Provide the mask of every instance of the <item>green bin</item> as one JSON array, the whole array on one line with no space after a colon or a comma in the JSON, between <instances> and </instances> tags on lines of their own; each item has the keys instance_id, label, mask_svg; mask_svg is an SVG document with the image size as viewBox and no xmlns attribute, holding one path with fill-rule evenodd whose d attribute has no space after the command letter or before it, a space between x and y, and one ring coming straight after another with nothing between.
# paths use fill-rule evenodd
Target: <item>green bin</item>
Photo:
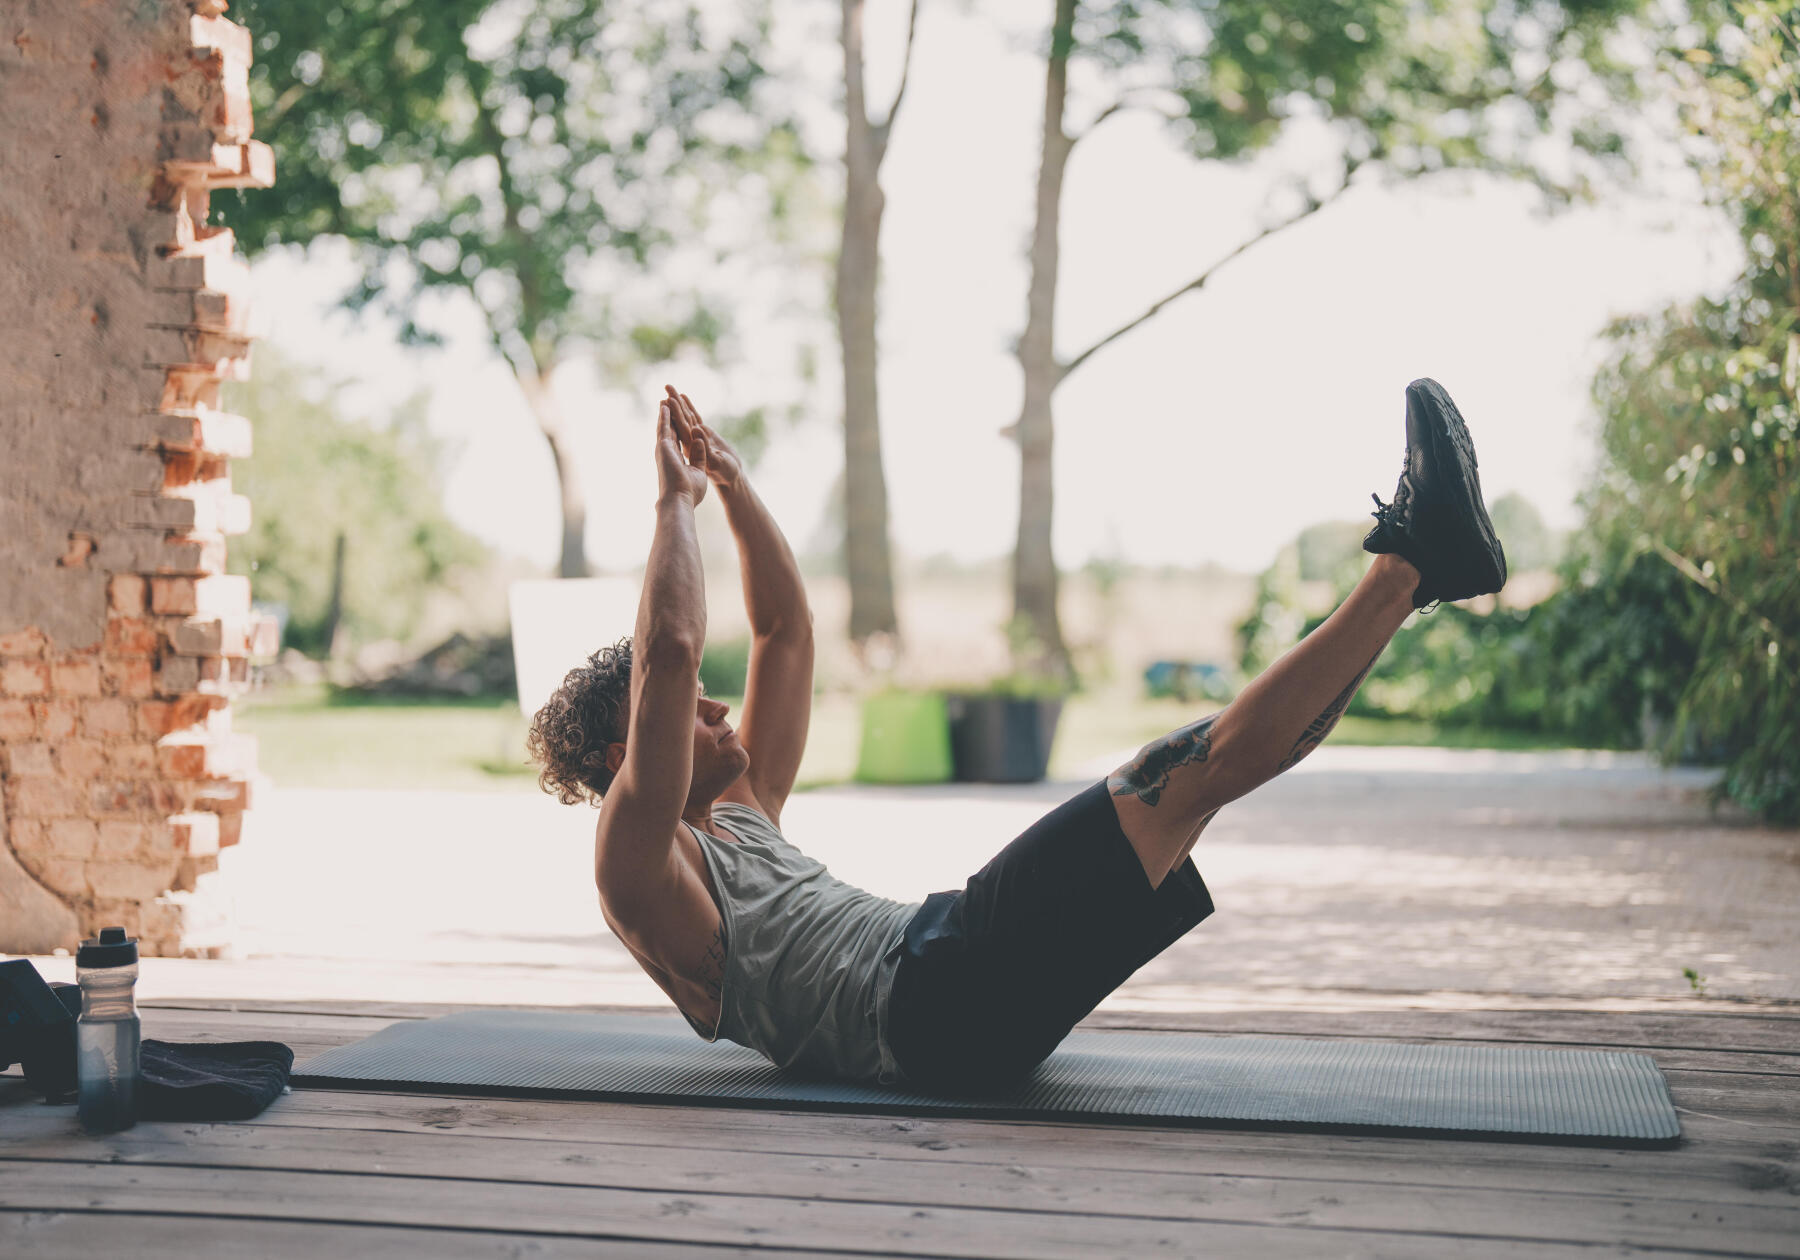
<instances>
[{"instance_id":1,"label":"green bin","mask_svg":"<svg viewBox=\"0 0 1800 1260\"><path fill-rule=\"evenodd\" d=\"M855 778L861 782L894 784L947 782L954 776L946 701L941 693L890 691L867 696L863 701L860 748Z\"/></svg>"}]
</instances>

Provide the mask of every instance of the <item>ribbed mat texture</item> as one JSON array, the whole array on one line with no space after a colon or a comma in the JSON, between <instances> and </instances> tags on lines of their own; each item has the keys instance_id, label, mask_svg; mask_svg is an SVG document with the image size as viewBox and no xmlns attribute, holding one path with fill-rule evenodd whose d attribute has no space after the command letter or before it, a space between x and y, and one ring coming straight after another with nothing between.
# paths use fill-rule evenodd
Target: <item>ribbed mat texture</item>
<instances>
[{"instance_id":1,"label":"ribbed mat texture","mask_svg":"<svg viewBox=\"0 0 1800 1260\"><path fill-rule=\"evenodd\" d=\"M937 1111L1057 1120L1159 1119L1173 1123L1237 1123L1528 1135L1575 1140L1670 1141L1680 1130L1663 1076L1649 1057L1635 1053L1317 1040L1265 1036L1077 1031L1017 1091L969 1100L780 1074L756 1052L727 1042L705 1043L676 1015L490 1010L395 1024L357 1043L326 1051L295 1067L295 1085L427 1090L446 1086L478 1091L728 1105L823 1107L836 1110Z\"/></svg>"}]
</instances>

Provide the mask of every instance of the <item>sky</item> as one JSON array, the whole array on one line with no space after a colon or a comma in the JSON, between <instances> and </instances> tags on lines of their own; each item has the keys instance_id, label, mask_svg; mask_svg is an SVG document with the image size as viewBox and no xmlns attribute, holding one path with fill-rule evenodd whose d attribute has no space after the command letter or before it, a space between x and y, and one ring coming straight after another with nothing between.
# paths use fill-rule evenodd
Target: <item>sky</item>
<instances>
[{"instance_id":1,"label":"sky","mask_svg":"<svg viewBox=\"0 0 1800 1260\"><path fill-rule=\"evenodd\" d=\"M1740 261L1735 236L1665 153L1643 189L1596 206L1546 216L1529 190L1485 177L1359 187L1307 222L1267 240L1072 375L1056 396L1056 558L1066 568L1096 557L1145 564L1260 569L1306 524L1366 514L1371 491L1390 496L1403 455L1403 387L1418 375L1438 378L1457 400L1476 440L1487 497L1523 492L1558 529L1576 524L1575 497L1595 462L1595 423L1587 393L1606 322L1723 286ZM1016 528L1018 455L999 431L1015 419L1023 386L1009 346L1023 326L1043 71L1032 45L1036 4L985 11L927 4L920 21L911 80L881 178L887 195L880 315L882 427L894 546L904 555L978 561L1010 553ZM459 452L445 491L451 517L503 551L552 568L560 535L551 458L504 363L492 352L470 306L441 309L443 349L401 348L390 323L334 309L355 272L345 249L323 242L306 253L266 256L252 269L260 332L282 354L350 384L347 404L372 418L420 388L431 390L430 422ZM1271 184L1268 168L1193 163L1149 116L1119 114L1075 147L1064 190L1058 351L1072 354L1178 287L1257 229ZM590 558L602 572L641 566L653 525L652 417L665 378L720 415L745 401L722 396L727 379L691 362L646 371L637 390L605 389L585 362L571 363L555 382L567 415L580 418L576 447L590 504ZM821 321L822 372L800 423L778 430L753 479L797 547L817 539L842 459L835 340ZM832 112L838 64L832 6L791 9L778 38L801 83L818 85L809 134L832 179L843 127ZM871 101L884 104L897 77L904 7L875 0L870 19ZM828 318L830 240L823 243L814 292Z\"/></svg>"}]
</instances>

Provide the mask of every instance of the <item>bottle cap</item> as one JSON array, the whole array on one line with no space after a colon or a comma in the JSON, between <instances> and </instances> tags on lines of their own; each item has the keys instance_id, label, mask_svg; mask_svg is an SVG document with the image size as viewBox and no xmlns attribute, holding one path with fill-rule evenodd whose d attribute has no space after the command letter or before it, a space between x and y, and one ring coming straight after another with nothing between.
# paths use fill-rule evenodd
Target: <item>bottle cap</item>
<instances>
[{"instance_id":1,"label":"bottle cap","mask_svg":"<svg viewBox=\"0 0 1800 1260\"><path fill-rule=\"evenodd\" d=\"M101 930L98 939L83 940L77 954L77 966L83 968L102 968L132 965L138 962L137 940L128 938L123 927L106 927Z\"/></svg>"}]
</instances>

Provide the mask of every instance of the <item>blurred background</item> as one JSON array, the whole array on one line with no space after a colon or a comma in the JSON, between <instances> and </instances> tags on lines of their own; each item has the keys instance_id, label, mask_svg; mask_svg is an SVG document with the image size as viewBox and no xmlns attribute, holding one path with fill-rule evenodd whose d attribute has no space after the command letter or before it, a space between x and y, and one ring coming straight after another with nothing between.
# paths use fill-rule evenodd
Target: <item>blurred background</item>
<instances>
[{"instance_id":1,"label":"blurred background","mask_svg":"<svg viewBox=\"0 0 1800 1260\"><path fill-rule=\"evenodd\" d=\"M254 35L256 132L277 150L276 186L213 198L251 257L264 341L230 408L255 420L256 454L233 471L256 516L232 561L283 624L283 650L237 713L277 786L533 792L510 609L576 607L513 596L522 584L604 578L593 590L635 589L652 528L654 401L671 381L738 445L807 572L820 637L817 712L801 785L1078 775L1220 703L1325 615L1362 572L1370 492L1390 497L1403 452L1403 386L1418 375L1443 381L1468 417L1513 577L1503 595L1418 616L1379 664L1332 741L1502 749L1612 748L1720 768L1717 792L1773 824L1800 821L1800 10L1769 3L1234 1L694 0L238 0L233 13ZM747 645L730 536L708 503L709 692L741 692ZM990 697L1036 705L1036 745L982 772L943 732ZM630 602L596 596L578 637L594 648L630 632Z\"/></svg>"}]
</instances>

